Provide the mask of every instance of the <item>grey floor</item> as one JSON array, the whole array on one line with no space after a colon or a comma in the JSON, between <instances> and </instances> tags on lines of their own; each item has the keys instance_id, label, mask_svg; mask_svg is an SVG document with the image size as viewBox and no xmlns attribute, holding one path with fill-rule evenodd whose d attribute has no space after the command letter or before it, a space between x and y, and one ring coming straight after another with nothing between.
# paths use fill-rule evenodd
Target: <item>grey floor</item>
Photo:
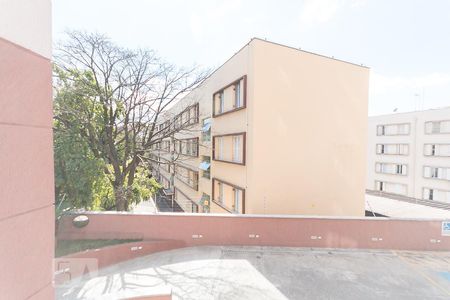
<instances>
[{"instance_id":1,"label":"grey floor","mask_svg":"<svg viewBox=\"0 0 450 300\"><path fill-rule=\"evenodd\" d=\"M450 252L365 251L359 250L259 247L194 247L162 252L132 260L101 270L95 278L78 279L56 288L57 299L116 299L145 294L155 294L172 290L173 299L450 299Z\"/></svg>"}]
</instances>

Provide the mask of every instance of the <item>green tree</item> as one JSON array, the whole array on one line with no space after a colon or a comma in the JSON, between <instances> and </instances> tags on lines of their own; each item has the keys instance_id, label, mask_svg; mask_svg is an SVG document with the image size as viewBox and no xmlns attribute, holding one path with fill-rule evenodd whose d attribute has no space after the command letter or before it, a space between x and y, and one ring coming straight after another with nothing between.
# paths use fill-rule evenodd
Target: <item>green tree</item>
<instances>
[{"instance_id":1,"label":"green tree","mask_svg":"<svg viewBox=\"0 0 450 300\"><path fill-rule=\"evenodd\" d=\"M109 182L105 180L105 175L104 171L105 165L103 161L95 157L85 139L81 134L81 128L78 126L65 126L63 122L55 118L54 123L54 148L56 204L57 208L75 208L98 209L104 206L99 200L99 192L108 189ZM82 90L80 86L73 86L73 89L60 89L54 100L54 108L56 115L62 110L84 110L89 103L90 94L86 91ZM61 80L65 80L63 71L55 67L54 71ZM68 120L73 124L77 124L76 119ZM90 76L87 74L78 74L78 76ZM106 198L102 198L106 206L107 204Z\"/></svg>"},{"instance_id":2,"label":"green tree","mask_svg":"<svg viewBox=\"0 0 450 300\"><path fill-rule=\"evenodd\" d=\"M188 69L178 68L163 61L155 55L153 51L124 49L116 45L103 35L78 32L70 32L67 39L56 49L55 116L55 121L66 130L76 133L87 147L95 162L99 161L104 174L111 184L114 195L114 208L118 210L127 210L130 204L140 200L136 195L137 191L145 192L140 188L142 183L140 176L150 157L152 146L182 128L173 126L163 132L156 126L161 115L169 105L199 85L207 76L207 72L199 72L196 67Z\"/></svg>"}]
</instances>

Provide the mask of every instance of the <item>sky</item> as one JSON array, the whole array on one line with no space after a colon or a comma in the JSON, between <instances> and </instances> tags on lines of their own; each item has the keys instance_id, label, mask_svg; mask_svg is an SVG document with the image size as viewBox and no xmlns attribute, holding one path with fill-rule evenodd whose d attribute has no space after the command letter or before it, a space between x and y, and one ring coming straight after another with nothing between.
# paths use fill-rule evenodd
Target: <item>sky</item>
<instances>
[{"instance_id":1,"label":"sky","mask_svg":"<svg viewBox=\"0 0 450 300\"><path fill-rule=\"evenodd\" d=\"M55 42L63 38L65 30L84 30L106 34L119 45L130 48L147 48L155 50L163 59L181 66L197 65L212 68L218 67L242 47L253 37L257 37L360 64L370 66L369 115L387 114L395 111L402 112L450 106L450 0L277 0L125 0L53 0L53 37Z\"/></svg>"}]
</instances>

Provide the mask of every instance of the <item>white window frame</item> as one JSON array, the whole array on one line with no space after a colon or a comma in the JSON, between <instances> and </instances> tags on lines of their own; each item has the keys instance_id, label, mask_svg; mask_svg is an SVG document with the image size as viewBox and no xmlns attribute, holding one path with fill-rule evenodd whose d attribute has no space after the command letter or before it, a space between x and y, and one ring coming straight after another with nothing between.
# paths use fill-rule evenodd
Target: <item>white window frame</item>
<instances>
[{"instance_id":1,"label":"white window frame","mask_svg":"<svg viewBox=\"0 0 450 300\"><path fill-rule=\"evenodd\" d=\"M236 188L233 188L234 194L234 212L239 213L240 201L240 190Z\"/></svg>"},{"instance_id":2,"label":"white window frame","mask_svg":"<svg viewBox=\"0 0 450 300\"><path fill-rule=\"evenodd\" d=\"M219 201L222 205L223 204L225 203L224 198L224 184L222 182L218 182L219 192Z\"/></svg>"},{"instance_id":3,"label":"white window frame","mask_svg":"<svg viewBox=\"0 0 450 300\"><path fill-rule=\"evenodd\" d=\"M224 141L223 137L217 137L218 141L218 158L219 160L223 160L224 149L223 148Z\"/></svg>"},{"instance_id":4,"label":"white window frame","mask_svg":"<svg viewBox=\"0 0 450 300\"><path fill-rule=\"evenodd\" d=\"M238 81L235 85L235 102L234 104L235 108L240 108L242 106L241 91L240 85L241 87L240 81Z\"/></svg>"},{"instance_id":5,"label":"white window frame","mask_svg":"<svg viewBox=\"0 0 450 300\"><path fill-rule=\"evenodd\" d=\"M219 95L219 112L217 113L221 114L224 113L225 109L224 107L225 103L225 98L224 91L221 91Z\"/></svg>"},{"instance_id":6,"label":"white window frame","mask_svg":"<svg viewBox=\"0 0 450 300\"><path fill-rule=\"evenodd\" d=\"M450 120L439 120L435 121L431 121L425 122L424 127L425 134L431 135L432 134L449 134L450 132ZM443 126L442 127L443 123L447 123L447 126Z\"/></svg>"},{"instance_id":7,"label":"white window frame","mask_svg":"<svg viewBox=\"0 0 450 300\"><path fill-rule=\"evenodd\" d=\"M377 136L399 136L399 135L403 136L410 135L411 131L411 124L409 123L395 123L393 124L385 124L377 125L377 131L376 129ZM387 133L387 127L392 127L390 126L395 126L395 133ZM406 129L404 133L403 129Z\"/></svg>"},{"instance_id":8,"label":"white window frame","mask_svg":"<svg viewBox=\"0 0 450 300\"><path fill-rule=\"evenodd\" d=\"M242 163L241 152L242 151L241 148L242 143L241 140L241 135L237 135L232 137L233 145L233 156L232 158L233 162L240 163Z\"/></svg>"}]
</instances>

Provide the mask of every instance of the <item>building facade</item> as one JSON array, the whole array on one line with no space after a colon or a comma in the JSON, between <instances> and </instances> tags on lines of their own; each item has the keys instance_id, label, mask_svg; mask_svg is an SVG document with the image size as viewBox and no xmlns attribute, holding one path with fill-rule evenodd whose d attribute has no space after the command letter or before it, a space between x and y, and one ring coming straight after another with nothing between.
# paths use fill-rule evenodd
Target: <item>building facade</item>
<instances>
[{"instance_id":1,"label":"building facade","mask_svg":"<svg viewBox=\"0 0 450 300\"><path fill-rule=\"evenodd\" d=\"M445 108L406 113L401 113L379 116L369 118L368 161L368 173L366 185L366 189L420 199L450 203L450 108Z\"/></svg>"},{"instance_id":2,"label":"building facade","mask_svg":"<svg viewBox=\"0 0 450 300\"><path fill-rule=\"evenodd\" d=\"M152 170L165 189L167 197L171 197L186 212L236 213L241 214L295 214L364 216L364 186L367 136L368 68L258 39L253 39L220 67L199 87L167 111L158 128L163 131L172 126L185 128L155 145L152 153L153 157Z\"/></svg>"}]
</instances>

